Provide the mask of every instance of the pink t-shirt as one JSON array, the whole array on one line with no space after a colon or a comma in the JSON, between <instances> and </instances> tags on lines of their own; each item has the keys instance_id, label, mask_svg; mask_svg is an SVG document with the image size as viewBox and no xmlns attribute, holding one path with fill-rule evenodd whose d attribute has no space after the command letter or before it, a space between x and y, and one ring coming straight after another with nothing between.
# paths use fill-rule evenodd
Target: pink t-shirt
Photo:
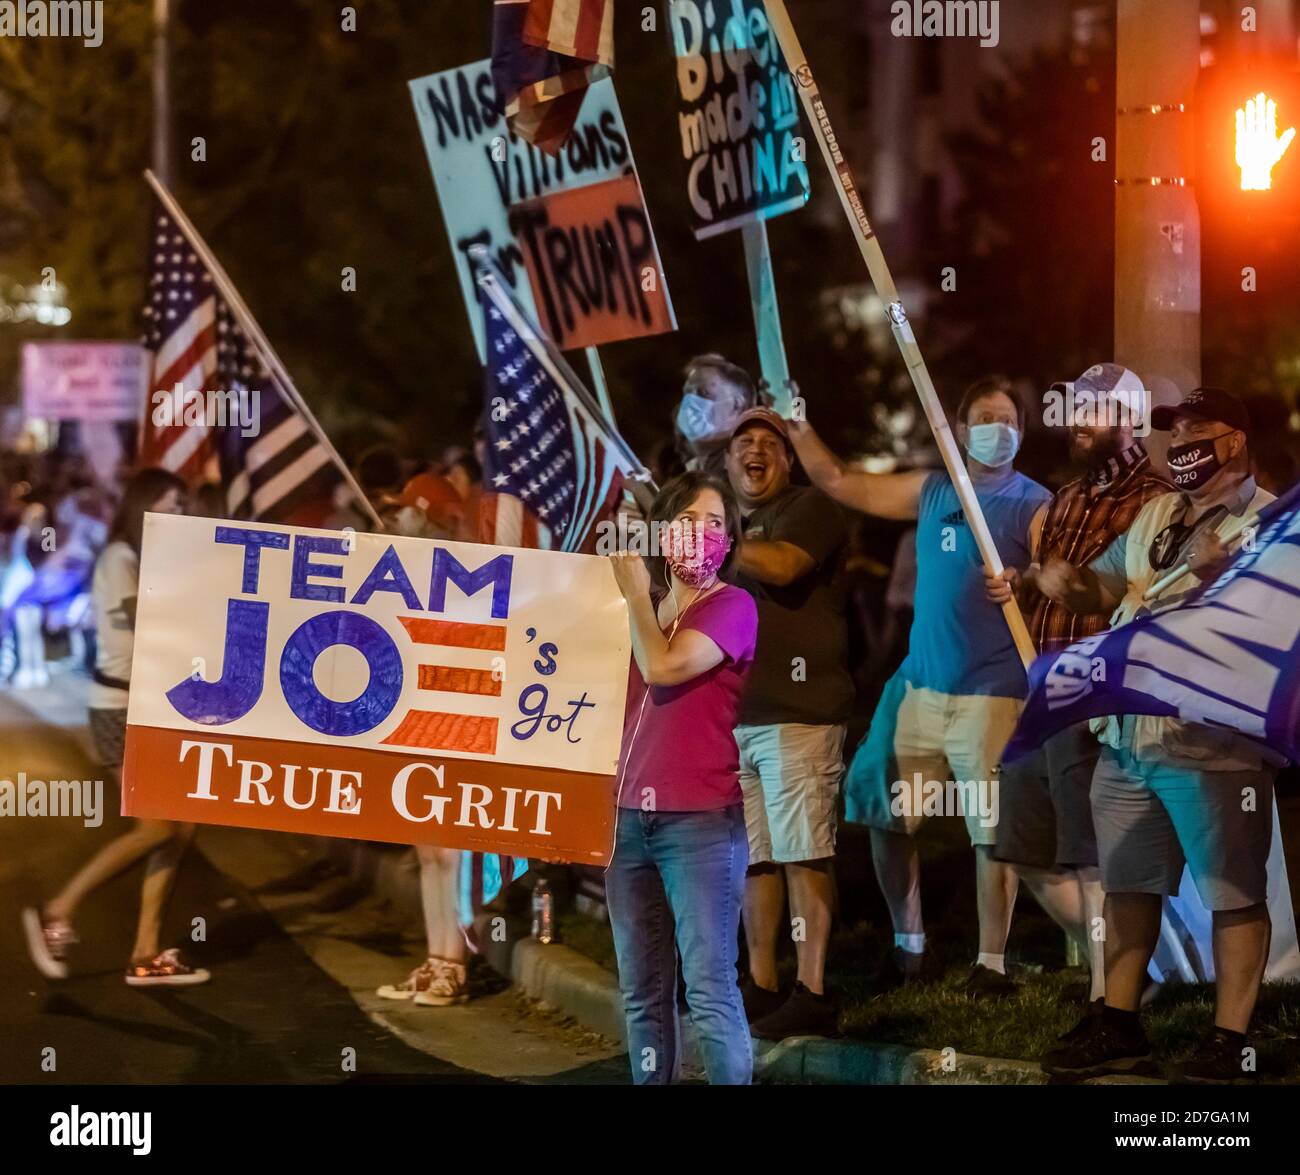
<instances>
[{"instance_id":1,"label":"pink t-shirt","mask_svg":"<svg viewBox=\"0 0 1300 1175\"><path fill-rule=\"evenodd\" d=\"M712 810L743 802L738 780L738 752L733 733L742 689L754 657L758 621L755 600L742 589L726 585L688 608L677 631L694 629L711 638L723 652L723 660L714 668L681 685L647 688L634 658L631 663L620 765L623 771L619 806L637 809L647 806L647 789L652 789L653 808L665 812Z\"/></svg>"}]
</instances>

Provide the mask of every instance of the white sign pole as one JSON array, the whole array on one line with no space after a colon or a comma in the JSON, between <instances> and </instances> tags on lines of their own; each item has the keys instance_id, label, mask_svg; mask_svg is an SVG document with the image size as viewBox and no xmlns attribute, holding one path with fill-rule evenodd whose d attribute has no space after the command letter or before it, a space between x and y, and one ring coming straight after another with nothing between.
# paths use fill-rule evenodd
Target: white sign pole
<instances>
[{"instance_id":1,"label":"white sign pole","mask_svg":"<svg viewBox=\"0 0 1300 1175\"><path fill-rule=\"evenodd\" d=\"M611 399L609 394L602 363L596 346L586 347L585 351L596 395L606 418L612 426L615 422L615 418Z\"/></svg>"},{"instance_id":2,"label":"white sign pole","mask_svg":"<svg viewBox=\"0 0 1300 1175\"><path fill-rule=\"evenodd\" d=\"M776 410L788 419L791 409L790 375L784 342L765 220L757 220L743 226L742 233L761 372L774 399Z\"/></svg>"},{"instance_id":3,"label":"white sign pole","mask_svg":"<svg viewBox=\"0 0 1300 1175\"><path fill-rule=\"evenodd\" d=\"M790 70L860 250L880 299L886 304L894 337L899 347L986 568L994 575L1001 575L1003 566L966 468L912 330L881 247L868 218L850 168L840 148L814 76L791 23L784 0L765 0L768 16ZM1019 606L1013 596L1003 607L1003 614L1022 661L1028 667L1036 653Z\"/></svg>"}]
</instances>

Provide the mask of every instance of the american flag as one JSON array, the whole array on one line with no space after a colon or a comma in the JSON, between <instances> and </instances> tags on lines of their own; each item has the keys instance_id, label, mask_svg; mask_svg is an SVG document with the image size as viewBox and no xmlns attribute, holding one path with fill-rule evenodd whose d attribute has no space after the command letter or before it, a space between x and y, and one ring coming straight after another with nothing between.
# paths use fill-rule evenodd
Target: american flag
<instances>
[{"instance_id":1,"label":"american flag","mask_svg":"<svg viewBox=\"0 0 1300 1175\"><path fill-rule=\"evenodd\" d=\"M535 517L540 531L548 534L549 541L536 544L570 552L589 551L595 542L597 524L612 517L621 498L625 475L632 472L612 446L604 424L596 419L577 396L554 379L484 291L479 291L485 317L486 360L484 421L487 443L486 490L497 495L510 495ZM499 535L512 507L499 501L487 507L495 511Z\"/></svg>"},{"instance_id":2,"label":"american flag","mask_svg":"<svg viewBox=\"0 0 1300 1175\"><path fill-rule=\"evenodd\" d=\"M552 154L557 154L575 125L588 85L610 74L613 66L613 0L495 0L492 69L499 102L511 130L520 138Z\"/></svg>"},{"instance_id":3,"label":"american flag","mask_svg":"<svg viewBox=\"0 0 1300 1175\"><path fill-rule=\"evenodd\" d=\"M304 524L319 523L331 507L334 491L344 477L332 454L261 359L180 226L159 205L152 221L151 273L144 344L153 354L151 391L142 434L139 465L168 468L192 484L219 479L225 490L229 517ZM161 414L158 392L169 397Z\"/></svg>"},{"instance_id":4,"label":"american flag","mask_svg":"<svg viewBox=\"0 0 1300 1175\"><path fill-rule=\"evenodd\" d=\"M626 470L608 443L603 427L574 395L560 387L486 294L480 289L488 360L485 375L485 412L488 447L485 492L479 502L479 541L501 545L580 551L593 546L596 524L613 516L621 497ZM529 868L527 859L467 852L463 856L459 905L461 922L468 930L479 911Z\"/></svg>"},{"instance_id":5,"label":"american flag","mask_svg":"<svg viewBox=\"0 0 1300 1175\"><path fill-rule=\"evenodd\" d=\"M211 276L169 216L159 209L152 220L150 282L144 314L148 326L142 343L152 352L151 394L145 413L138 460L142 466L166 468L194 484L216 467L214 442L205 417L187 424L170 413L160 420L154 402L154 392L170 393L179 385L186 390L213 388L217 365L216 332L218 299Z\"/></svg>"}]
</instances>

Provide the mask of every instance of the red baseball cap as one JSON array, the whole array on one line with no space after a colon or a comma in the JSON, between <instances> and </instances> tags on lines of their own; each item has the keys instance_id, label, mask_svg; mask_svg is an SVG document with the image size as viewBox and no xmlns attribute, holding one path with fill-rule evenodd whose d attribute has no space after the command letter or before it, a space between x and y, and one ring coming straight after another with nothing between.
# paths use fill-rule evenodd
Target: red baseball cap
<instances>
[{"instance_id":1,"label":"red baseball cap","mask_svg":"<svg viewBox=\"0 0 1300 1175\"><path fill-rule=\"evenodd\" d=\"M783 441L793 460L794 451L786 422L776 411L764 406L759 406L747 410L741 415L732 431L730 440L733 440L743 432L753 426L765 427L776 433Z\"/></svg>"},{"instance_id":2,"label":"red baseball cap","mask_svg":"<svg viewBox=\"0 0 1300 1175\"><path fill-rule=\"evenodd\" d=\"M443 476L431 473L421 473L410 479L392 503L399 507L413 507L423 511L432 523L444 529L454 531L465 518L465 504L451 482Z\"/></svg>"}]
</instances>

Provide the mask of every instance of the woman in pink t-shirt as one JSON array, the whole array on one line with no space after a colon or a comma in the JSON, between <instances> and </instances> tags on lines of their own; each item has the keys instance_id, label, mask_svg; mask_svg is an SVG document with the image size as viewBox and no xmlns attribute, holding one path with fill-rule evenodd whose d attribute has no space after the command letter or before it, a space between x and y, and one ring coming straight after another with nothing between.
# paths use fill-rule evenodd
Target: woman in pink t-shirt
<instances>
[{"instance_id":1,"label":"woman in pink t-shirt","mask_svg":"<svg viewBox=\"0 0 1300 1175\"><path fill-rule=\"evenodd\" d=\"M700 1037L708 1079L713 1084L748 1084L752 1075L752 1045L736 975L738 928L748 854L734 728L740 694L754 655L758 615L751 595L719 580L740 537L740 512L729 485L704 473L687 473L665 485L652 507L651 520L662 553L647 564L638 554L613 555L614 574L628 605L633 652L619 776L618 829L606 887L627 1021L627 1036L634 1083L669 1084L677 1073L677 958L680 953L688 1006Z\"/></svg>"}]
</instances>

